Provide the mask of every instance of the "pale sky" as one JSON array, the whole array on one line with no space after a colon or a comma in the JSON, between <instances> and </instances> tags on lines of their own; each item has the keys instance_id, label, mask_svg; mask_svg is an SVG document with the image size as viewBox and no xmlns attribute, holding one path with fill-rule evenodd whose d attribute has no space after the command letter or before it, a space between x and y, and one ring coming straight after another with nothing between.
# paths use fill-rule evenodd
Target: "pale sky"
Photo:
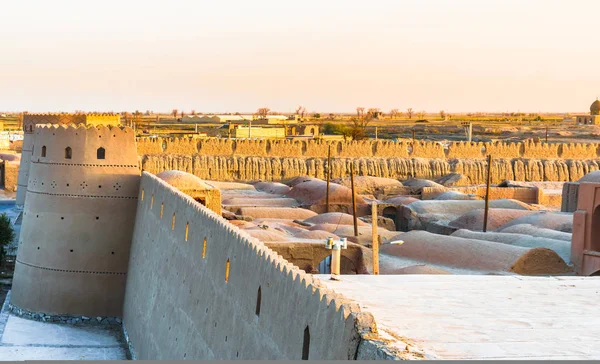
<instances>
[{"instance_id":1,"label":"pale sky","mask_svg":"<svg viewBox=\"0 0 600 364\"><path fill-rule=\"evenodd\" d=\"M586 111L600 93L600 1L596 0L360 0L249 1L116 0L0 0L0 110L37 112L86 110L91 111L151 110L168 112L172 109L203 112L251 112L262 106L286 113L303 104L309 111L353 112L357 106L381 108L385 113L393 108L436 111L506 111L553 112Z\"/></svg>"}]
</instances>

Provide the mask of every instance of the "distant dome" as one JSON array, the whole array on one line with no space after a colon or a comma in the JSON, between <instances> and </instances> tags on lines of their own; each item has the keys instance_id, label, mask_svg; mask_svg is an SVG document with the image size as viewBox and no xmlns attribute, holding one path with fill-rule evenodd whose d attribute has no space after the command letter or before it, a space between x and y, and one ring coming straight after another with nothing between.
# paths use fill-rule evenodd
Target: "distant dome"
<instances>
[{"instance_id":1,"label":"distant dome","mask_svg":"<svg viewBox=\"0 0 600 364\"><path fill-rule=\"evenodd\" d=\"M600 115L600 102L598 99L592 103L590 107L590 114L593 115Z\"/></svg>"},{"instance_id":2,"label":"distant dome","mask_svg":"<svg viewBox=\"0 0 600 364\"><path fill-rule=\"evenodd\" d=\"M214 189L216 188L207 183L196 176L189 173L184 172L175 170L161 172L155 176L163 180L172 186L180 190L203 190Z\"/></svg>"}]
</instances>

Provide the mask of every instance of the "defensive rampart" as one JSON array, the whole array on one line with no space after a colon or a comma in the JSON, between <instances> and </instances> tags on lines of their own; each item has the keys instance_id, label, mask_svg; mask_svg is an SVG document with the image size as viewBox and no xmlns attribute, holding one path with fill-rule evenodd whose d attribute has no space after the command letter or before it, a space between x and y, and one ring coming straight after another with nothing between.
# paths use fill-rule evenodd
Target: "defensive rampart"
<instances>
[{"instance_id":1,"label":"defensive rampart","mask_svg":"<svg viewBox=\"0 0 600 364\"><path fill-rule=\"evenodd\" d=\"M167 170L181 170L195 175L203 179L227 181L271 180L278 181L302 175L311 176L324 179L327 158L263 157L192 155L142 155L142 169L155 174ZM354 162L356 175L404 179L411 177L433 179L454 172L466 175L473 184L485 183L486 179L487 164L486 160L405 158L391 157L387 158L336 158L332 160L332 178L346 177L350 175L350 165ZM546 181L561 182L576 181L587 173L600 169L600 160L494 159L492 167L492 183L499 183L504 180L527 181Z\"/></svg>"},{"instance_id":2,"label":"defensive rampart","mask_svg":"<svg viewBox=\"0 0 600 364\"><path fill-rule=\"evenodd\" d=\"M23 124L24 138L22 144L21 156L18 179L20 188L17 188L16 205L23 206L25 202L28 178L29 178L29 164L33 149L33 135L36 125L50 124L57 125L65 125L70 124L77 125L81 124L88 125L94 125L115 126L120 124L120 116L116 114L25 114L23 118Z\"/></svg>"},{"instance_id":3,"label":"defensive rampart","mask_svg":"<svg viewBox=\"0 0 600 364\"><path fill-rule=\"evenodd\" d=\"M259 241L250 237L191 198L152 175L144 173L141 181L133 241L131 251L124 311L124 324L133 353L137 359L370 359L389 357L385 348L374 344L378 337L372 315L360 311L357 304L325 288L319 280L305 273L283 259ZM391 356L403 357L410 354L395 353Z\"/></svg>"},{"instance_id":4,"label":"defensive rampart","mask_svg":"<svg viewBox=\"0 0 600 364\"><path fill-rule=\"evenodd\" d=\"M121 317L130 246L140 177L133 130L129 128L50 125L35 127L29 174L29 180L14 276L11 304L30 312L56 315Z\"/></svg>"},{"instance_id":5,"label":"defensive rampart","mask_svg":"<svg viewBox=\"0 0 600 364\"><path fill-rule=\"evenodd\" d=\"M331 146L331 157L336 158L363 158L367 157L396 158L466 159L485 159L489 154L495 158L510 159L520 158L533 159L600 159L600 143L543 143L530 141L522 142L452 142L445 144L432 141L414 141L405 140L397 142L380 140L376 141L321 141L317 140L299 141L277 140L239 140L212 138L198 140L189 138L160 138L139 138L138 143L138 151L139 155L156 154L199 154L207 156L241 156L264 157L327 157L329 146Z\"/></svg>"}]
</instances>

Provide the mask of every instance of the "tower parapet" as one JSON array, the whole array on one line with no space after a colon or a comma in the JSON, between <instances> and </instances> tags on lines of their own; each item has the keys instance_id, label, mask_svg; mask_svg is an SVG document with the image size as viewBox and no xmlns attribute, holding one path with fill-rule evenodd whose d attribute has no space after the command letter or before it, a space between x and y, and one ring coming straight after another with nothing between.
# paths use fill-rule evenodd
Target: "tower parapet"
<instances>
[{"instance_id":1,"label":"tower parapet","mask_svg":"<svg viewBox=\"0 0 600 364\"><path fill-rule=\"evenodd\" d=\"M25 114L23 117L23 125L24 137L17 186L16 205L22 207L25 202L27 186L27 182L29 177L29 164L31 156L34 130L36 125L45 124L53 124L60 125L75 124L115 126L120 125L120 115L109 113L73 114L57 113L46 113L44 114Z\"/></svg>"},{"instance_id":2,"label":"tower parapet","mask_svg":"<svg viewBox=\"0 0 600 364\"><path fill-rule=\"evenodd\" d=\"M50 314L98 316L120 316L125 287L127 267L140 178L134 131L127 127L39 125L34 129L28 186L13 283L12 304L26 311Z\"/></svg>"}]
</instances>

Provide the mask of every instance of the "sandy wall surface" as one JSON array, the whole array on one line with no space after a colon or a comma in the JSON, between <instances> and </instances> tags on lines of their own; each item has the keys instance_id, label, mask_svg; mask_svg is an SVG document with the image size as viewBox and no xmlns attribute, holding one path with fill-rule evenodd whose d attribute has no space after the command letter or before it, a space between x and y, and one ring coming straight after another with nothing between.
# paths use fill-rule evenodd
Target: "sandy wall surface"
<instances>
[{"instance_id":1,"label":"sandy wall surface","mask_svg":"<svg viewBox=\"0 0 600 364\"><path fill-rule=\"evenodd\" d=\"M360 355L372 359L391 357L386 347L378 345L375 323L371 315L360 310L357 304L323 287L322 282L289 263L256 239L249 236L206 208L152 175L145 173L142 178L127 283L126 298L124 308L124 325L136 359L301 359L308 349L308 359L353 359ZM159 207L164 201L163 218ZM366 341L367 332L374 336Z\"/></svg>"},{"instance_id":2,"label":"sandy wall surface","mask_svg":"<svg viewBox=\"0 0 600 364\"><path fill-rule=\"evenodd\" d=\"M156 154L141 157L143 170L156 174L166 170L179 170L191 173L203 179L227 181L244 181L259 180L278 181L300 176L310 176L325 179L327 158L217 156L196 154L190 155L176 154L170 155ZM486 183L487 162L483 160L458 160L387 157L389 158L339 158L332 161L332 179L350 176L350 165L354 163L356 175L403 179L412 177L417 178L434 179L450 173L459 173L469 177L474 184ZM528 181L551 181L555 182L576 181L587 173L600 169L600 160L568 160L512 159L495 159L492 166L492 183L499 183L505 180Z\"/></svg>"},{"instance_id":3,"label":"sandy wall surface","mask_svg":"<svg viewBox=\"0 0 600 364\"><path fill-rule=\"evenodd\" d=\"M198 140L187 138L160 138L138 138L138 151L139 155L150 154L197 154L216 156L250 156L273 157L326 157L331 145L331 157L336 158L379 157L454 159L485 159L489 154L496 158L593 159L600 158L600 143L557 143L553 144L529 142L450 142L444 145L433 141L401 141L397 142L381 140L377 141L321 141L317 140L301 141L275 140L237 140L214 138Z\"/></svg>"}]
</instances>

